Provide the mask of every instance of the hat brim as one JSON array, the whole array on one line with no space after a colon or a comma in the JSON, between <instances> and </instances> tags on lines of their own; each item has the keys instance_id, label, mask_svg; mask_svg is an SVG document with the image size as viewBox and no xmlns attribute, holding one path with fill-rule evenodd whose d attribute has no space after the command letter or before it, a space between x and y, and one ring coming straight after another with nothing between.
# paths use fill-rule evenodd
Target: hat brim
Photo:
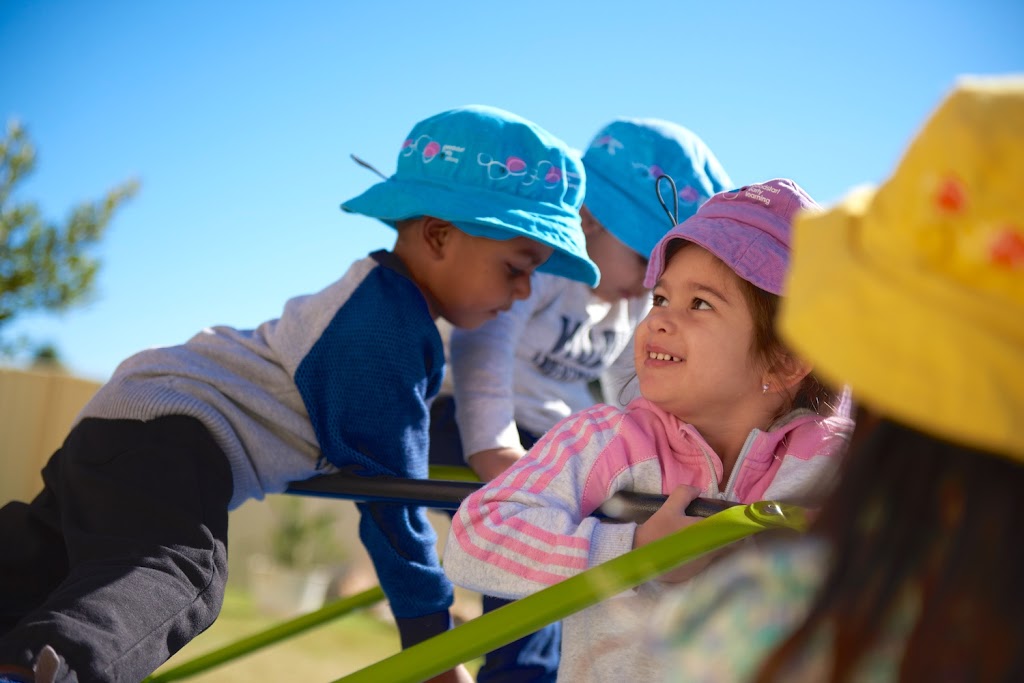
<instances>
[{"instance_id":1,"label":"hat brim","mask_svg":"<svg viewBox=\"0 0 1024 683\"><path fill-rule=\"evenodd\" d=\"M467 233L491 239L504 240L522 236L552 247L553 254L537 270L581 282L593 287L599 283L599 270L587 255L579 215L542 202L510 198L506 195L492 199L484 192L470 193L452 190L440 185L402 181L392 177L371 187L363 193L341 204L342 210L377 218L392 226L395 222L420 216L431 216L451 222Z\"/></svg>"},{"instance_id":2,"label":"hat brim","mask_svg":"<svg viewBox=\"0 0 1024 683\"><path fill-rule=\"evenodd\" d=\"M924 432L953 442L1024 459L1024 433L1011 407L1024 404L1024 355L1010 340L1021 340L1021 321L1007 321L1004 310L949 283L884 262L879 256L859 247L859 227L876 193L861 189L825 213L798 215L794 225L793 258L779 319L780 332L792 349L814 364L816 373L836 386L847 383L852 387L854 398L882 414ZM995 334L991 330L1011 326L1017 331ZM984 363L972 364L972 358L986 358Z\"/></svg>"}]
</instances>

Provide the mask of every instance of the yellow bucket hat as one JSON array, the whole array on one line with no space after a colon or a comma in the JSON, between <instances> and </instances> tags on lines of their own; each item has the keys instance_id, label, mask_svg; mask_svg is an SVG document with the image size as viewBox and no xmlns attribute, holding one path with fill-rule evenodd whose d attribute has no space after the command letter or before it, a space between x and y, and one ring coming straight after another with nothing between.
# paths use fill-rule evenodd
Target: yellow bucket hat
<instances>
[{"instance_id":1,"label":"yellow bucket hat","mask_svg":"<svg viewBox=\"0 0 1024 683\"><path fill-rule=\"evenodd\" d=\"M781 333L795 350L815 364L815 372L837 384L849 383L856 400L904 424L951 441L1024 460L1024 76L964 78L936 110L907 151L893 176L876 190L857 189L830 210L819 214L802 213L795 219L792 262L780 316Z\"/></svg>"}]
</instances>

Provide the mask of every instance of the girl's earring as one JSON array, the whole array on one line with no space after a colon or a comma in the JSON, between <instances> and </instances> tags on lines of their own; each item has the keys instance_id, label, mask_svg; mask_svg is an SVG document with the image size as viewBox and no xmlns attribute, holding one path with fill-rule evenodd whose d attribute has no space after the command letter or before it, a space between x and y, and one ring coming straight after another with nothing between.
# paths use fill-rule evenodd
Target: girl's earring
<instances>
[{"instance_id":1,"label":"girl's earring","mask_svg":"<svg viewBox=\"0 0 1024 683\"><path fill-rule=\"evenodd\" d=\"M762 386L762 393L766 395L767 394L770 387L769 383L765 382Z\"/></svg>"}]
</instances>

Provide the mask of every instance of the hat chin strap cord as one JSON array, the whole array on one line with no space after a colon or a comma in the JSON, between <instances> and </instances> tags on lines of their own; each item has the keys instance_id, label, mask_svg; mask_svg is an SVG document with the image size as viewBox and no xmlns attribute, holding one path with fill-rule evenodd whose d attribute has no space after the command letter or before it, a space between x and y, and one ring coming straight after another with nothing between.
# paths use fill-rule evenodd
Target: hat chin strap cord
<instances>
[{"instance_id":1,"label":"hat chin strap cord","mask_svg":"<svg viewBox=\"0 0 1024 683\"><path fill-rule=\"evenodd\" d=\"M669 219L672 228L678 224L679 208L679 198L677 188L672 177L666 174L660 174L655 181L655 191L659 202ZM666 180L671 189L673 201L673 209L670 211L663 195L661 186L662 180Z\"/></svg>"},{"instance_id":2,"label":"hat chin strap cord","mask_svg":"<svg viewBox=\"0 0 1024 683\"><path fill-rule=\"evenodd\" d=\"M388 177L386 176L376 168L368 162L362 159L354 154L350 153L350 157L354 162L363 167L371 171L377 175L384 180L388 180Z\"/></svg>"}]
</instances>

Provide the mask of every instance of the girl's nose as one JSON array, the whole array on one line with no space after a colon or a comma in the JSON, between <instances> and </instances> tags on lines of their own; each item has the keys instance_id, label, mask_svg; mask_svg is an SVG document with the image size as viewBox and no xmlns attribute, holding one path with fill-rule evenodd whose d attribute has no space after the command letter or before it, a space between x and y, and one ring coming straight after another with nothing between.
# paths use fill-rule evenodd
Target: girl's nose
<instances>
[{"instance_id":1,"label":"girl's nose","mask_svg":"<svg viewBox=\"0 0 1024 683\"><path fill-rule=\"evenodd\" d=\"M646 328L650 331L668 331L670 324L668 318L661 309L655 307L650 309L643 322Z\"/></svg>"},{"instance_id":2,"label":"girl's nose","mask_svg":"<svg viewBox=\"0 0 1024 683\"><path fill-rule=\"evenodd\" d=\"M647 327L649 331L667 331L663 321L664 316L654 315L649 315L647 319Z\"/></svg>"}]
</instances>

